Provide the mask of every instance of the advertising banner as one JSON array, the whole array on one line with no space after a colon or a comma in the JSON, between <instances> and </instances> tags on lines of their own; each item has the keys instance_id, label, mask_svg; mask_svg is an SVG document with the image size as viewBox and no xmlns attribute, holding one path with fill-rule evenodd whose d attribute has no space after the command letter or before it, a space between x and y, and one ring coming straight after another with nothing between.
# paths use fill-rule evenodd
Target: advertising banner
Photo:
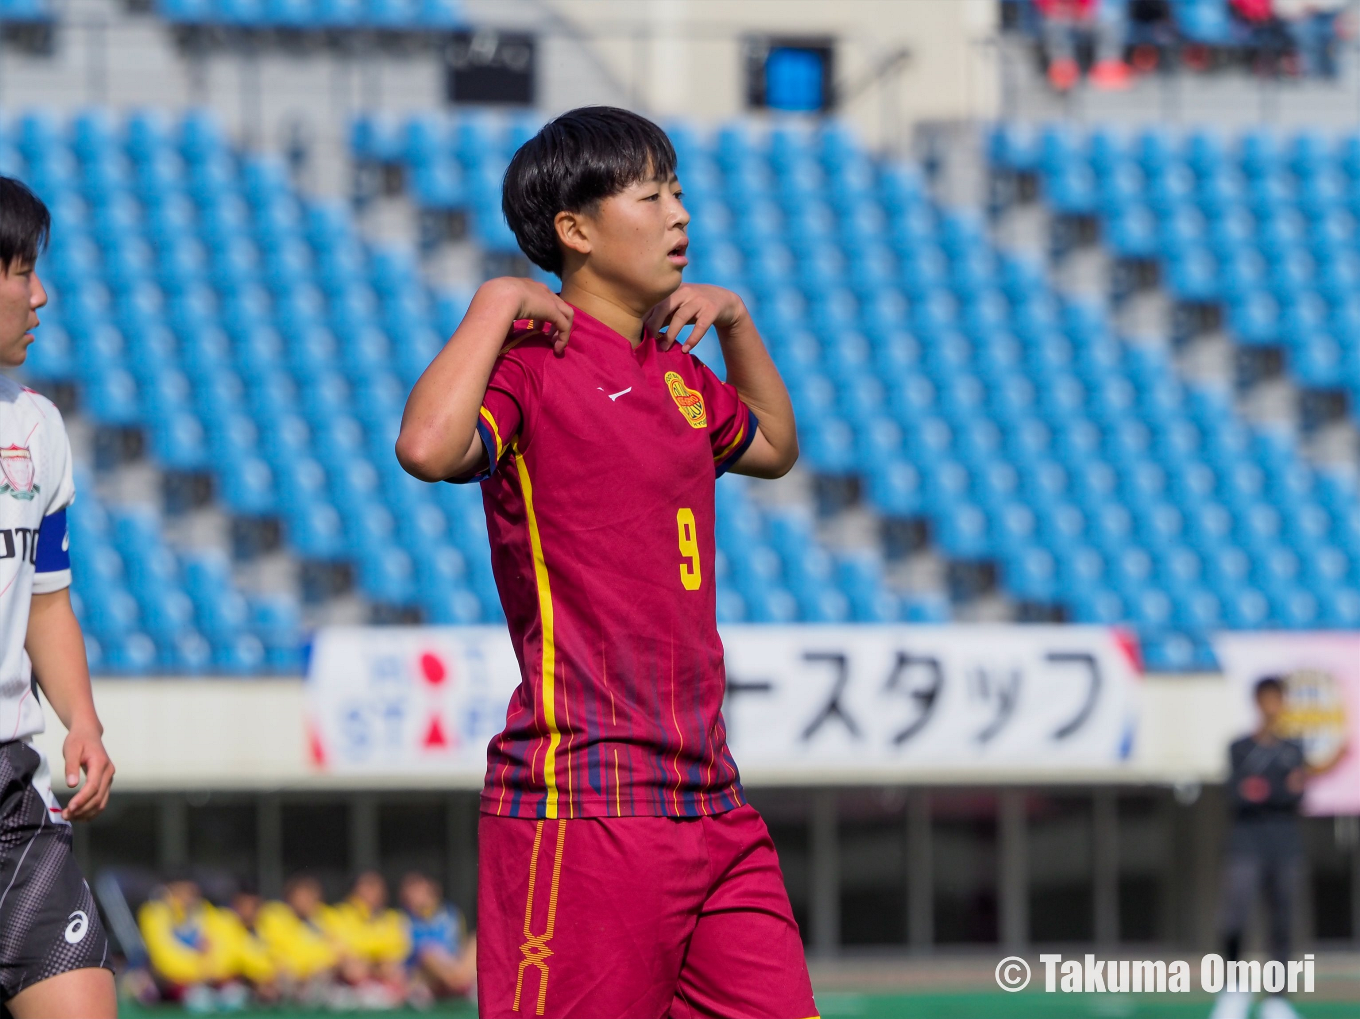
<instances>
[{"instance_id":1,"label":"advertising banner","mask_svg":"<svg viewBox=\"0 0 1360 1019\"><path fill-rule=\"evenodd\" d=\"M312 763L322 770L343 773L386 775L438 772L467 779L479 779L485 772L487 743L504 725L509 698L520 680L519 667L507 631L502 627L332 627L319 632L314 643L307 678L309 741Z\"/></svg>"},{"instance_id":2,"label":"advertising banner","mask_svg":"<svg viewBox=\"0 0 1360 1019\"><path fill-rule=\"evenodd\" d=\"M996 769L1006 765L1030 771L1118 767L1132 752L1139 686L1135 647L1116 630L1069 626L966 626L743 627L724 632L729 686L726 709L730 741L739 766L746 770L844 773L848 779L868 771Z\"/></svg>"},{"instance_id":3,"label":"advertising banner","mask_svg":"<svg viewBox=\"0 0 1360 1019\"><path fill-rule=\"evenodd\" d=\"M1322 816L1360 814L1360 633L1235 632L1218 634L1214 642L1215 652L1230 683L1237 689L1230 701L1236 714L1238 735L1248 734L1257 724L1253 693L1257 682L1271 675L1285 681L1286 703L1284 723L1290 735L1302 740L1310 763L1320 764L1333 760L1342 746L1349 750L1330 771L1309 780L1302 807L1305 813Z\"/></svg>"},{"instance_id":4,"label":"advertising banner","mask_svg":"<svg viewBox=\"0 0 1360 1019\"><path fill-rule=\"evenodd\" d=\"M729 682L725 713L733 753L743 771L767 781L886 781L931 771L968 772L995 777L999 767L1030 773L1116 769L1126 765L1133 749L1140 687L1136 647L1120 631L1095 626L743 626L723 628ZM308 678L309 734L314 765L327 771L382 775L439 772L466 777L483 773L486 743L500 728L520 671L508 637L501 628L340 628L325 629L316 640Z\"/></svg>"}]
</instances>

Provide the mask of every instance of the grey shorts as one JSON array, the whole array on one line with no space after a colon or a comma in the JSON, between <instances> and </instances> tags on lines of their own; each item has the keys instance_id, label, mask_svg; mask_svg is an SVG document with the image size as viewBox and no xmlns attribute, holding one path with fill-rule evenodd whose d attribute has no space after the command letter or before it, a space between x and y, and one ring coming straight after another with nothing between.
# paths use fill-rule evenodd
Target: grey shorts
<instances>
[{"instance_id":1,"label":"grey shorts","mask_svg":"<svg viewBox=\"0 0 1360 1019\"><path fill-rule=\"evenodd\" d=\"M110 968L108 939L90 890L80 872L73 855L71 825L60 818L60 809L52 795L46 760L29 742L0 742L0 1001L8 1000L32 984L69 971L86 968Z\"/></svg>"}]
</instances>

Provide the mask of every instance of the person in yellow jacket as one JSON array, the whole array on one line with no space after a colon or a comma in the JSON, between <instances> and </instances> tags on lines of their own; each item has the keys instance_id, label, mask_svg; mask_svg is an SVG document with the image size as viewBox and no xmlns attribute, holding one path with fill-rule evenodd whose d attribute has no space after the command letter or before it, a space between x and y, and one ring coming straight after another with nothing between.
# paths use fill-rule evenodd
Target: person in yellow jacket
<instances>
[{"instance_id":1,"label":"person in yellow jacket","mask_svg":"<svg viewBox=\"0 0 1360 1019\"><path fill-rule=\"evenodd\" d=\"M357 876L349 896L342 902L322 909L318 918L318 925L329 934L349 963L346 974L349 981L375 980L399 988L403 984L404 964L411 951L411 938L408 922L398 911L388 908L388 889L384 878L378 872L366 871ZM367 972L363 974L355 964L362 966Z\"/></svg>"},{"instance_id":2,"label":"person in yellow jacket","mask_svg":"<svg viewBox=\"0 0 1360 1019\"><path fill-rule=\"evenodd\" d=\"M222 935L233 958L237 974L251 984L257 996L266 1001L274 1001L278 996L278 969L258 931L258 917L261 906L261 897L253 892L243 890L234 895L230 910L217 910L222 926Z\"/></svg>"},{"instance_id":3,"label":"person in yellow jacket","mask_svg":"<svg viewBox=\"0 0 1360 1019\"><path fill-rule=\"evenodd\" d=\"M212 921L212 907L204 901L197 883L187 879L177 878L166 883L158 894L144 903L139 912L139 925L154 975L171 993L200 984L215 984L233 977L229 953Z\"/></svg>"},{"instance_id":4,"label":"person in yellow jacket","mask_svg":"<svg viewBox=\"0 0 1360 1019\"><path fill-rule=\"evenodd\" d=\"M146 902L139 911L139 925L154 975L165 997L190 1003L199 1001L206 1006L210 999L221 1004L243 1002L248 993L241 981L247 981L263 999L273 998L275 971L263 949L236 913L205 901L197 884L185 878L176 878L166 883L161 893Z\"/></svg>"},{"instance_id":5,"label":"person in yellow jacket","mask_svg":"<svg viewBox=\"0 0 1360 1019\"><path fill-rule=\"evenodd\" d=\"M255 930L270 959L285 980L293 985L328 981L334 974L341 961L340 947L320 922L322 911L326 909L321 886L317 878L302 873L290 878L284 889L284 901L271 901L260 906L255 919Z\"/></svg>"}]
</instances>

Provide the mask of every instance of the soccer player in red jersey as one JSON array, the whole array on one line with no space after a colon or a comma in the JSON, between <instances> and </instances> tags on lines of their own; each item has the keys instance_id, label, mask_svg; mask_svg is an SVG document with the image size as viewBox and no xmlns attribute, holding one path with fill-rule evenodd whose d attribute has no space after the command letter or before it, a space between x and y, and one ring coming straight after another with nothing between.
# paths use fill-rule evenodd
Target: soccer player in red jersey
<instances>
[{"instance_id":1,"label":"soccer player in red jersey","mask_svg":"<svg viewBox=\"0 0 1360 1019\"><path fill-rule=\"evenodd\" d=\"M674 150L658 126L627 111L597 106L561 115L515 153L506 176L503 209L526 255L563 280L560 297L532 280L494 279L480 287L461 325L415 386L406 408L396 453L408 471L426 480L481 481L495 575L523 677L509 705L505 729L490 745L479 832L478 995L483 1016L806 1019L816 1012L799 935L770 836L743 793L720 715L726 680L715 612L714 480L727 470L769 479L786 474L797 458L795 423L787 392L740 297L713 286L682 285L689 217L682 203ZM713 325L729 371L724 384L689 351Z\"/></svg>"}]
</instances>

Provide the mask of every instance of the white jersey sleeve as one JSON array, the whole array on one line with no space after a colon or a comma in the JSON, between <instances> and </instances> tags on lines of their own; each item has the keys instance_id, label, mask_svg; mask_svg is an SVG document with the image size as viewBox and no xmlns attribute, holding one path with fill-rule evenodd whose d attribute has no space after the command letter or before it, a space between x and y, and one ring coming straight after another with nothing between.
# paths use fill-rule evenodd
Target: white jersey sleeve
<instances>
[{"instance_id":1,"label":"white jersey sleeve","mask_svg":"<svg viewBox=\"0 0 1360 1019\"><path fill-rule=\"evenodd\" d=\"M68 588L71 583L69 540L66 510L75 497L71 448L60 412L50 401L35 393L31 393L44 413L39 429L42 434L41 457L38 467L41 489L39 495L45 502L43 517L35 542L33 594L45 594Z\"/></svg>"}]
</instances>

